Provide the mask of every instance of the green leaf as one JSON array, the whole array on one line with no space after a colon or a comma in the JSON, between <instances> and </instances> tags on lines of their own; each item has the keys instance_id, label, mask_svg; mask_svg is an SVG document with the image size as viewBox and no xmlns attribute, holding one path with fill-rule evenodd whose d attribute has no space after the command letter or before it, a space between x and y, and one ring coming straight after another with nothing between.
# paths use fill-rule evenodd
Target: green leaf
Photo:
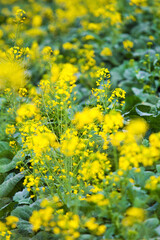
<instances>
[{"instance_id":1,"label":"green leaf","mask_svg":"<svg viewBox=\"0 0 160 240\"><path fill-rule=\"evenodd\" d=\"M147 228L153 229L157 227L159 223L159 220L156 218L150 218L148 219L144 222L144 223Z\"/></svg>"},{"instance_id":2,"label":"green leaf","mask_svg":"<svg viewBox=\"0 0 160 240\"><path fill-rule=\"evenodd\" d=\"M160 123L159 125L160 121L160 114L156 115L158 116L152 116L149 120L149 124L152 129L152 130L156 131L160 131Z\"/></svg>"},{"instance_id":3,"label":"green leaf","mask_svg":"<svg viewBox=\"0 0 160 240\"><path fill-rule=\"evenodd\" d=\"M12 240L31 240L31 238L29 236L28 232L26 233L18 230L18 228L14 229L10 232L12 232Z\"/></svg>"},{"instance_id":4,"label":"green leaf","mask_svg":"<svg viewBox=\"0 0 160 240\"><path fill-rule=\"evenodd\" d=\"M19 206L11 212L11 215L15 216L26 221L28 221L30 217L32 214L32 208L29 206Z\"/></svg>"},{"instance_id":5,"label":"green leaf","mask_svg":"<svg viewBox=\"0 0 160 240\"><path fill-rule=\"evenodd\" d=\"M32 229L32 225L27 221L22 219L21 218L17 224L17 228L21 231L24 233L22 234L33 233Z\"/></svg>"},{"instance_id":6,"label":"green leaf","mask_svg":"<svg viewBox=\"0 0 160 240\"><path fill-rule=\"evenodd\" d=\"M9 150L10 148L9 143L8 142L0 141L0 152L5 150Z\"/></svg>"},{"instance_id":7,"label":"green leaf","mask_svg":"<svg viewBox=\"0 0 160 240\"><path fill-rule=\"evenodd\" d=\"M111 224L107 224L106 227L107 225L107 231L105 233L105 237L108 239L112 239L115 231L115 226Z\"/></svg>"},{"instance_id":8,"label":"green leaf","mask_svg":"<svg viewBox=\"0 0 160 240\"><path fill-rule=\"evenodd\" d=\"M135 107L135 109L138 115L141 116L152 116L155 112L156 114L156 110L155 106L149 103L145 103L141 104L137 104Z\"/></svg>"},{"instance_id":9,"label":"green leaf","mask_svg":"<svg viewBox=\"0 0 160 240\"><path fill-rule=\"evenodd\" d=\"M25 157L24 155L22 158L22 152L20 151L18 151L16 155L13 157L12 162L10 159L6 158L0 158L0 173L5 173L15 168L16 167L16 163L20 161L23 161Z\"/></svg>"},{"instance_id":10,"label":"green leaf","mask_svg":"<svg viewBox=\"0 0 160 240\"><path fill-rule=\"evenodd\" d=\"M12 177L6 181L3 182L0 186L0 198L7 197L12 191L16 185L24 176L24 175L20 173Z\"/></svg>"},{"instance_id":11,"label":"green leaf","mask_svg":"<svg viewBox=\"0 0 160 240\"><path fill-rule=\"evenodd\" d=\"M5 218L14 208L16 204L15 202L11 202L7 204L3 204L5 205L1 208L0 209L0 218Z\"/></svg>"},{"instance_id":12,"label":"green leaf","mask_svg":"<svg viewBox=\"0 0 160 240\"><path fill-rule=\"evenodd\" d=\"M156 169L159 174L160 172L160 164L158 164L157 166L156 164Z\"/></svg>"},{"instance_id":13,"label":"green leaf","mask_svg":"<svg viewBox=\"0 0 160 240\"><path fill-rule=\"evenodd\" d=\"M34 237L33 236L31 240L45 240L43 239L48 240L54 239L54 236L50 233L43 231L38 232Z\"/></svg>"},{"instance_id":14,"label":"green leaf","mask_svg":"<svg viewBox=\"0 0 160 240\"><path fill-rule=\"evenodd\" d=\"M159 222L160 221L156 218L151 218L147 219L144 223L144 224L146 228L147 235L150 237L154 237L156 234L155 228L158 226Z\"/></svg>"},{"instance_id":15,"label":"green leaf","mask_svg":"<svg viewBox=\"0 0 160 240\"><path fill-rule=\"evenodd\" d=\"M32 203L32 201L30 197L29 198L29 193L26 188L24 189L22 190L24 191L21 191L17 192L13 198L14 201L17 202L19 203L17 204L28 204L28 205Z\"/></svg>"},{"instance_id":16,"label":"green leaf","mask_svg":"<svg viewBox=\"0 0 160 240\"><path fill-rule=\"evenodd\" d=\"M23 161L25 159L25 155L24 157L22 153L23 153L20 149L20 152L19 150L13 158L12 161L14 161L16 163L20 161Z\"/></svg>"},{"instance_id":17,"label":"green leaf","mask_svg":"<svg viewBox=\"0 0 160 240\"><path fill-rule=\"evenodd\" d=\"M147 101L152 104L156 105L158 103L159 99L158 97L154 95L148 94Z\"/></svg>"},{"instance_id":18,"label":"green leaf","mask_svg":"<svg viewBox=\"0 0 160 240\"><path fill-rule=\"evenodd\" d=\"M14 162L7 158L0 158L0 173L4 173L8 172L13 169L14 169L16 165L15 162Z\"/></svg>"},{"instance_id":19,"label":"green leaf","mask_svg":"<svg viewBox=\"0 0 160 240\"><path fill-rule=\"evenodd\" d=\"M137 79L142 79L146 81L147 80L149 80L149 78L151 74L150 74L147 72L143 71L139 71L136 75Z\"/></svg>"},{"instance_id":20,"label":"green leaf","mask_svg":"<svg viewBox=\"0 0 160 240\"><path fill-rule=\"evenodd\" d=\"M4 207L4 205L8 204L11 200L10 198L6 197L5 198L1 198L0 201L0 209Z\"/></svg>"},{"instance_id":21,"label":"green leaf","mask_svg":"<svg viewBox=\"0 0 160 240\"><path fill-rule=\"evenodd\" d=\"M0 151L0 158L6 157L7 158L12 159L14 155L13 154L10 150L2 150L4 151Z\"/></svg>"},{"instance_id":22,"label":"green leaf","mask_svg":"<svg viewBox=\"0 0 160 240\"><path fill-rule=\"evenodd\" d=\"M160 235L160 224L155 230L158 235L159 237Z\"/></svg>"}]
</instances>

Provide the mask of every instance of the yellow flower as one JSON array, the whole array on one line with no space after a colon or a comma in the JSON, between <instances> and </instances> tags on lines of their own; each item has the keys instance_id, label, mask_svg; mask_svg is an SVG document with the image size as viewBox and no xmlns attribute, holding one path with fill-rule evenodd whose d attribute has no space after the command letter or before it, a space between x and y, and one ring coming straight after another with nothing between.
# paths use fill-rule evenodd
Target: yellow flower
<instances>
[{"instance_id":1,"label":"yellow flower","mask_svg":"<svg viewBox=\"0 0 160 240\"><path fill-rule=\"evenodd\" d=\"M0 232L5 232L7 229L6 225L4 225L6 224L0 221Z\"/></svg>"},{"instance_id":2,"label":"yellow flower","mask_svg":"<svg viewBox=\"0 0 160 240\"><path fill-rule=\"evenodd\" d=\"M82 129L85 125L88 125L92 123L97 120L99 121L97 122L101 122L103 118L102 115L102 114L98 108L96 107L90 109L88 108L83 108L85 109L81 112L77 112L74 117L73 123L75 124L78 129Z\"/></svg>"},{"instance_id":3,"label":"yellow flower","mask_svg":"<svg viewBox=\"0 0 160 240\"><path fill-rule=\"evenodd\" d=\"M132 50L130 49L133 48L133 44L134 45L132 41L128 40L124 40L126 41L123 41L123 45L126 50L128 51Z\"/></svg>"},{"instance_id":4,"label":"yellow flower","mask_svg":"<svg viewBox=\"0 0 160 240\"><path fill-rule=\"evenodd\" d=\"M12 227L12 228L16 228L17 224L17 223L19 220L19 218L14 216L10 216L6 217L6 225L8 225Z\"/></svg>"},{"instance_id":5,"label":"yellow flower","mask_svg":"<svg viewBox=\"0 0 160 240\"><path fill-rule=\"evenodd\" d=\"M128 132L130 134L134 136L141 137L139 136L144 136L147 130L148 130L148 126L145 120L143 119L134 119L136 120L132 120L126 128L126 129Z\"/></svg>"},{"instance_id":6,"label":"yellow flower","mask_svg":"<svg viewBox=\"0 0 160 240\"><path fill-rule=\"evenodd\" d=\"M23 23L26 19L26 12L24 10L20 9L19 8L16 12L16 20L15 18L16 23Z\"/></svg>"},{"instance_id":7,"label":"yellow flower","mask_svg":"<svg viewBox=\"0 0 160 240\"><path fill-rule=\"evenodd\" d=\"M97 230L96 236L97 234L98 236L104 234L104 233L106 230L106 226L104 225L100 225Z\"/></svg>"},{"instance_id":8,"label":"yellow flower","mask_svg":"<svg viewBox=\"0 0 160 240\"><path fill-rule=\"evenodd\" d=\"M66 50L70 50L75 48L76 46L73 44L69 42L67 42L63 44L63 48Z\"/></svg>"},{"instance_id":9,"label":"yellow flower","mask_svg":"<svg viewBox=\"0 0 160 240\"><path fill-rule=\"evenodd\" d=\"M38 211L33 211L32 215L29 220L29 221L33 226L33 231L38 231L40 228L42 224L42 220L41 219Z\"/></svg>"},{"instance_id":10,"label":"yellow flower","mask_svg":"<svg viewBox=\"0 0 160 240\"><path fill-rule=\"evenodd\" d=\"M85 227L86 227L91 231L93 231L97 229L98 228L98 224L96 223L96 219L93 217L91 218L85 223Z\"/></svg>"},{"instance_id":11,"label":"yellow flower","mask_svg":"<svg viewBox=\"0 0 160 240\"><path fill-rule=\"evenodd\" d=\"M15 89L13 90L18 90L19 88L24 87L26 83L25 76L25 72L23 68L18 62L14 61L11 62L7 60L5 61L1 61L0 64L0 89L11 88Z\"/></svg>"},{"instance_id":12,"label":"yellow flower","mask_svg":"<svg viewBox=\"0 0 160 240\"><path fill-rule=\"evenodd\" d=\"M35 15L32 20L32 25L33 27L37 27L41 26L42 22L42 17L39 15Z\"/></svg>"},{"instance_id":13,"label":"yellow flower","mask_svg":"<svg viewBox=\"0 0 160 240\"><path fill-rule=\"evenodd\" d=\"M7 135L13 135L14 134L16 130L14 126L15 125L8 124L6 128L6 130L5 130Z\"/></svg>"},{"instance_id":14,"label":"yellow flower","mask_svg":"<svg viewBox=\"0 0 160 240\"><path fill-rule=\"evenodd\" d=\"M101 55L104 56L112 56L112 52L110 48L106 47L102 49L104 50L101 51Z\"/></svg>"},{"instance_id":15,"label":"yellow flower","mask_svg":"<svg viewBox=\"0 0 160 240\"><path fill-rule=\"evenodd\" d=\"M21 122L27 119L27 118L31 118L36 117L34 118L38 119L40 118L39 111L35 105L31 103L27 103L25 104L26 103L22 104L18 110L17 111L17 116L16 120L17 122Z\"/></svg>"},{"instance_id":16,"label":"yellow flower","mask_svg":"<svg viewBox=\"0 0 160 240\"><path fill-rule=\"evenodd\" d=\"M122 224L125 226L131 226L135 223L139 223L144 221L145 219L145 215L146 213L144 209L135 207L130 207L132 208L127 209L126 213L126 217L122 220Z\"/></svg>"},{"instance_id":17,"label":"yellow flower","mask_svg":"<svg viewBox=\"0 0 160 240\"><path fill-rule=\"evenodd\" d=\"M146 6L147 4L147 0L130 0L130 5L133 6L131 5L142 6Z\"/></svg>"}]
</instances>

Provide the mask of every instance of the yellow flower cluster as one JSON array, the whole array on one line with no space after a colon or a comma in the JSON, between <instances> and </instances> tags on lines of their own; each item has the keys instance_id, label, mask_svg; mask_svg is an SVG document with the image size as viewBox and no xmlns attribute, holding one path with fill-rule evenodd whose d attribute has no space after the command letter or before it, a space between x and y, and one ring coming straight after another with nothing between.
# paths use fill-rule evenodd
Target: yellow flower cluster
<instances>
[{"instance_id":1,"label":"yellow flower cluster","mask_svg":"<svg viewBox=\"0 0 160 240\"><path fill-rule=\"evenodd\" d=\"M20 88L18 94L19 92L19 96L22 97L26 96L27 92L27 89L25 88Z\"/></svg>"},{"instance_id":2,"label":"yellow flower cluster","mask_svg":"<svg viewBox=\"0 0 160 240\"><path fill-rule=\"evenodd\" d=\"M90 109L88 108L84 108L82 112L77 112L74 117L73 123L75 124L77 129L81 129L84 128L85 125L89 126L92 123L96 122L96 121L100 123L103 119L102 113L101 112L99 108L95 107Z\"/></svg>"},{"instance_id":3,"label":"yellow flower cluster","mask_svg":"<svg viewBox=\"0 0 160 240\"><path fill-rule=\"evenodd\" d=\"M132 41L128 40L124 40L126 41L123 41L123 47L128 51L132 50L130 49L133 48L133 44L134 45Z\"/></svg>"},{"instance_id":4,"label":"yellow flower cluster","mask_svg":"<svg viewBox=\"0 0 160 240\"><path fill-rule=\"evenodd\" d=\"M139 168L137 167L142 166L152 166L154 162L156 162L159 158L160 154L159 150L160 148L160 144L159 146L160 141L159 134L151 134L149 138L149 143L150 143L149 147L144 146L141 142L142 137L144 136L148 128L148 126L144 120L142 119L138 119L136 120L132 120L128 125L125 132L118 132L110 136L111 138L111 143L119 149L120 153L119 164L119 168L125 170L130 169L133 167Z\"/></svg>"},{"instance_id":5,"label":"yellow flower cluster","mask_svg":"<svg viewBox=\"0 0 160 240\"><path fill-rule=\"evenodd\" d=\"M35 118L35 120L41 119L40 118L39 110L34 104L30 103L24 103L24 105L23 103L17 111L17 115L16 120L19 124L20 123L26 120L27 119Z\"/></svg>"},{"instance_id":6,"label":"yellow flower cluster","mask_svg":"<svg viewBox=\"0 0 160 240\"><path fill-rule=\"evenodd\" d=\"M79 172L82 176L82 178L84 181L91 182L96 184L104 179L106 174L110 171L111 165L109 160L108 159L106 154L105 153L101 153L97 151L96 153L91 153L88 157L85 162L82 163L82 166Z\"/></svg>"},{"instance_id":7,"label":"yellow flower cluster","mask_svg":"<svg viewBox=\"0 0 160 240\"><path fill-rule=\"evenodd\" d=\"M104 225L98 225L100 224L96 223L96 219L94 217L90 218L85 224L85 227L89 229L87 230L89 230L94 233L99 236L103 234L106 230L106 226Z\"/></svg>"},{"instance_id":8,"label":"yellow flower cluster","mask_svg":"<svg viewBox=\"0 0 160 240\"><path fill-rule=\"evenodd\" d=\"M52 201L48 201L46 198L41 204L41 207L44 207L38 211L33 211L32 215L29 220L33 227L33 231L37 231L42 227L43 227L49 231L50 231L56 235L60 238L62 238L66 240L77 239L80 235L79 231L78 231L80 223L80 221L79 216L75 214L72 212L63 213L63 210L59 209L55 211L54 207L57 208L61 206L62 205L59 201L59 199L55 196L54 196Z\"/></svg>"},{"instance_id":9,"label":"yellow flower cluster","mask_svg":"<svg viewBox=\"0 0 160 240\"><path fill-rule=\"evenodd\" d=\"M100 207L104 207L109 205L109 199L105 198L106 197L102 194L100 193L96 193L98 194L89 195L87 196L86 201L89 202L93 203L99 206Z\"/></svg>"},{"instance_id":10,"label":"yellow flower cluster","mask_svg":"<svg viewBox=\"0 0 160 240\"><path fill-rule=\"evenodd\" d=\"M112 56L112 52L110 48L106 47L102 49L104 50L101 51L101 55L104 56Z\"/></svg>"},{"instance_id":11,"label":"yellow flower cluster","mask_svg":"<svg viewBox=\"0 0 160 240\"><path fill-rule=\"evenodd\" d=\"M39 211L33 211L32 216L30 218L30 222L33 226L33 230L36 231L38 231L42 225L46 227L49 225L49 222L52 218L53 209L49 206L44 209L40 209Z\"/></svg>"},{"instance_id":12,"label":"yellow flower cluster","mask_svg":"<svg viewBox=\"0 0 160 240\"><path fill-rule=\"evenodd\" d=\"M42 155L42 153L44 153L50 150L50 148L56 148L59 146L56 135L49 129L45 126L41 126L41 123L32 125L32 121L29 125L27 124L26 123L26 128L22 128L22 134L25 136L29 133L32 134L26 137L25 137L24 144L24 148L26 148L30 151L33 151L36 157L41 157ZM35 127L37 128L34 128Z\"/></svg>"},{"instance_id":13,"label":"yellow flower cluster","mask_svg":"<svg viewBox=\"0 0 160 240\"><path fill-rule=\"evenodd\" d=\"M6 221L5 223L0 221L0 237L1 239L10 240L11 238L12 232L9 230L12 229L16 228L17 224L17 223L19 220L20 219L14 216L8 216L7 218L6 216Z\"/></svg>"},{"instance_id":14,"label":"yellow flower cluster","mask_svg":"<svg viewBox=\"0 0 160 240\"><path fill-rule=\"evenodd\" d=\"M39 184L40 178L39 177L33 178L35 177L31 175L27 175L29 176L26 176L24 182L23 181L24 186L26 186L28 191L31 192L29 191L33 190L33 192L38 192L39 190Z\"/></svg>"},{"instance_id":15,"label":"yellow flower cluster","mask_svg":"<svg viewBox=\"0 0 160 240\"><path fill-rule=\"evenodd\" d=\"M64 155L69 156L78 155L85 147L85 145L82 139L81 139L76 135L78 134L77 131L72 131L71 129L67 129L65 133L61 137L60 148L61 146L61 151Z\"/></svg>"},{"instance_id":16,"label":"yellow flower cluster","mask_svg":"<svg viewBox=\"0 0 160 240\"><path fill-rule=\"evenodd\" d=\"M111 85L110 82L110 73L108 69L103 68L97 71L97 76L98 80L96 82L97 88L93 89L92 88L92 93L97 99L97 103L99 103L105 111L108 109L109 109L109 105L112 105L112 108L115 108L119 103L122 107L124 105L125 101L124 102L126 92L120 88L116 88L112 93L110 90ZM105 82L106 80L106 84ZM100 85L100 89L99 87Z\"/></svg>"},{"instance_id":17,"label":"yellow flower cluster","mask_svg":"<svg viewBox=\"0 0 160 240\"><path fill-rule=\"evenodd\" d=\"M147 6L147 0L130 0L130 4L131 6L134 5L141 7Z\"/></svg>"},{"instance_id":18,"label":"yellow flower cluster","mask_svg":"<svg viewBox=\"0 0 160 240\"><path fill-rule=\"evenodd\" d=\"M114 111L110 111L108 114L107 113L104 117L103 132L107 134L108 133L117 132L118 129L123 127L123 118L121 114L120 113L113 110Z\"/></svg>"},{"instance_id":19,"label":"yellow flower cluster","mask_svg":"<svg viewBox=\"0 0 160 240\"><path fill-rule=\"evenodd\" d=\"M127 209L126 213L126 217L124 219L123 217L122 224L127 227L128 226L132 226L133 224L143 222L145 219L145 210L141 208L134 207L130 207L132 208Z\"/></svg>"},{"instance_id":20,"label":"yellow flower cluster","mask_svg":"<svg viewBox=\"0 0 160 240\"><path fill-rule=\"evenodd\" d=\"M15 19L16 23L23 23L26 19L26 12L24 10L20 9L19 8L16 12L16 18Z\"/></svg>"},{"instance_id":21,"label":"yellow flower cluster","mask_svg":"<svg viewBox=\"0 0 160 240\"><path fill-rule=\"evenodd\" d=\"M71 102L70 100L72 91L75 86L77 69L76 67L69 63L65 64L61 64L57 65L58 64L53 64L51 70L51 76L49 80L41 80L40 83L40 87L43 92L44 96L43 99L37 99L37 103L42 104L44 104L44 100L47 107L46 107L45 111L50 111L50 110L58 112L71 107ZM51 93L52 97L51 99L50 95Z\"/></svg>"},{"instance_id":22,"label":"yellow flower cluster","mask_svg":"<svg viewBox=\"0 0 160 240\"><path fill-rule=\"evenodd\" d=\"M158 189L159 189L160 185L159 186L160 182L160 175L159 177L155 176L151 176L147 181L145 187L147 190L154 191Z\"/></svg>"},{"instance_id":23,"label":"yellow flower cluster","mask_svg":"<svg viewBox=\"0 0 160 240\"><path fill-rule=\"evenodd\" d=\"M113 102L113 101L116 97L117 101L116 99L117 103L119 98L120 100L120 105L123 106L125 102L125 100L124 102L126 92L122 89L120 88L116 88L112 93L110 98L108 100L109 102Z\"/></svg>"},{"instance_id":24,"label":"yellow flower cluster","mask_svg":"<svg viewBox=\"0 0 160 240\"><path fill-rule=\"evenodd\" d=\"M0 61L0 89L11 88L15 90L17 90L20 88L25 86L26 85L25 72L24 67L23 69L22 65L15 61L3 60L4 61Z\"/></svg>"},{"instance_id":25,"label":"yellow flower cluster","mask_svg":"<svg viewBox=\"0 0 160 240\"><path fill-rule=\"evenodd\" d=\"M10 59L13 61L14 60L20 60L24 57L27 56L25 57L29 57L29 51L30 51L28 47L26 48L21 48L17 46L15 46L11 48L10 47L6 54L9 58Z\"/></svg>"},{"instance_id":26,"label":"yellow flower cluster","mask_svg":"<svg viewBox=\"0 0 160 240\"><path fill-rule=\"evenodd\" d=\"M7 135L13 135L14 134L16 130L14 125L12 124L13 125L9 124L8 124L6 128L6 130L5 130Z\"/></svg>"},{"instance_id":27,"label":"yellow flower cluster","mask_svg":"<svg viewBox=\"0 0 160 240\"><path fill-rule=\"evenodd\" d=\"M10 216L6 217L6 224L7 226L11 226L11 228L16 228L17 224L18 220L19 221L18 217L13 216Z\"/></svg>"}]
</instances>

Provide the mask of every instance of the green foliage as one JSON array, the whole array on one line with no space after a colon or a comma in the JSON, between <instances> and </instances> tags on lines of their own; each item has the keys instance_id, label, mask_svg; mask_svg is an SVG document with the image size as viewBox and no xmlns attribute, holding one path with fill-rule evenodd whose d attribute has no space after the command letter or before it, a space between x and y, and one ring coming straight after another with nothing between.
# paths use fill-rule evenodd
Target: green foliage
<instances>
[{"instance_id":1,"label":"green foliage","mask_svg":"<svg viewBox=\"0 0 160 240\"><path fill-rule=\"evenodd\" d=\"M146 240L159 239L160 233L160 160L156 151L152 149L149 138L151 134L160 132L160 35L159 2L147 0L145 5L137 0L136 4L126 0L116 1L60 1L56 0L34 1L21 1L1 0L0 5L0 64L7 62L12 62L20 65L24 71L26 82L26 91L24 95L17 89L8 90L17 82L23 80L12 76L12 69L8 70L8 78L13 80L3 88L6 74L0 66L0 198L0 220L5 223L8 216L14 216L19 218L17 226L12 229L11 240L37 240L68 239L92 240L109 239ZM126 128L119 127L115 132L111 130L106 135L107 148L103 147L106 139L97 133L103 133L103 120L96 119L94 125L90 122L91 129L87 128L87 124L80 129L76 128L73 121L76 113L83 112L84 108L91 109L98 106L103 108L103 115L108 114L116 109L122 114ZM129 149L131 142L125 143L127 147L120 151L123 144L123 139L118 147L112 146L111 138L117 131L123 134L127 131L127 122L138 117L145 119L148 125L148 129L145 136L135 137L135 145ZM103 179L96 170L100 167L95 164L94 179L87 179L78 171L89 161L89 148L94 155L97 151L100 155L91 158L86 175L93 171L92 166L94 160L99 161L101 156L105 153L112 166L109 170L106 162ZM48 216L47 207L42 204L45 198L54 211L46 224L42 221L37 231L33 229L31 218L36 210L39 214L37 221ZM127 151L132 154L132 148L137 148L134 156L129 156L134 167L119 173L120 159L124 157ZM108 68L111 75L111 86L107 89L103 86L109 82L107 78L97 84L97 71ZM108 101L115 88L122 88L126 93L125 105L121 104L123 98L115 99L116 104ZM69 233L76 221L69 220L64 228L68 212L74 213L80 220L79 227L73 229L81 234L77 237L73 238L73 232ZM143 160L139 155L140 149L144 150L144 157L149 161L145 154L149 148L152 152L154 161L150 164L142 164ZM62 139L66 141L73 154L67 156L62 150ZM31 104L29 111L22 109L22 116L17 121L17 110L26 104ZM100 100L90 93L96 86L101 95ZM94 222L90 223L91 228L87 227L87 221L94 218L99 227L94 227ZM15 129L11 134L6 132L8 125L13 125ZM73 76L75 85L71 94L70 82ZM83 146L83 150L74 148L77 139L81 139L76 146ZM101 225L107 229L101 234L97 234ZM68 63L73 67L63 72ZM58 89L62 90L65 85L65 91L58 95ZM65 98L67 86L70 98ZM54 231L55 226L59 228L61 233ZM56 135L56 141L53 136L49 136L48 132ZM90 119L92 114L88 112L86 118ZM64 134L69 130L69 140ZM80 152L82 156L76 156L76 151ZM129 209L133 211L130 216L127 212ZM96 200L101 197L108 201ZM34 101L38 110L32 106ZM109 115L107 124L113 116ZM35 142L38 147L34 153ZM7 239L2 233L0 238ZM76 71L70 74L75 66ZM62 223L58 222L63 215ZM49 142L49 150L45 148ZM42 128L47 129L46 135ZM51 79L51 85L46 84ZM60 200L53 200L58 196ZM132 217L133 212L138 215ZM90 200L94 195L96 199ZM12 228L8 223L7 228ZM34 115L29 118L30 113ZM137 168L135 162L139 163ZM58 104L54 106L56 100Z\"/></svg>"}]
</instances>

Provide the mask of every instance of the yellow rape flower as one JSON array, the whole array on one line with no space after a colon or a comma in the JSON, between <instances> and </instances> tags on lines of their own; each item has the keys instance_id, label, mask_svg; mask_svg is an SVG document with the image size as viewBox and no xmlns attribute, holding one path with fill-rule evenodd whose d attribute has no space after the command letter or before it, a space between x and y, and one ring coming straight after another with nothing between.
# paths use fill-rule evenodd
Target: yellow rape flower
<instances>
[{"instance_id":1,"label":"yellow rape flower","mask_svg":"<svg viewBox=\"0 0 160 240\"><path fill-rule=\"evenodd\" d=\"M144 136L147 130L148 130L148 126L145 120L143 119L134 119L136 120L132 120L126 128L126 129L128 132L130 134L134 136L141 137L139 136Z\"/></svg>"},{"instance_id":2,"label":"yellow rape flower","mask_svg":"<svg viewBox=\"0 0 160 240\"><path fill-rule=\"evenodd\" d=\"M126 41L123 41L123 45L126 50L128 51L132 50L130 49L133 48L133 44L134 45L132 41L128 40L124 40Z\"/></svg>"},{"instance_id":3,"label":"yellow rape flower","mask_svg":"<svg viewBox=\"0 0 160 240\"><path fill-rule=\"evenodd\" d=\"M26 12L24 10L20 9L19 8L16 12L16 16L15 21L17 23L23 23L26 19Z\"/></svg>"},{"instance_id":4,"label":"yellow rape flower","mask_svg":"<svg viewBox=\"0 0 160 240\"><path fill-rule=\"evenodd\" d=\"M126 213L126 217L122 220L122 224L125 226L131 226L135 223L139 223L144 221L145 219L145 213L146 213L144 209L135 207L130 207L132 208L127 209Z\"/></svg>"},{"instance_id":5,"label":"yellow rape flower","mask_svg":"<svg viewBox=\"0 0 160 240\"><path fill-rule=\"evenodd\" d=\"M18 62L14 61L10 62L12 61L5 60L7 61L1 61L0 64L0 89L11 88L15 89L13 90L18 90L19 88L24 87L26 83L25 76L25 72L23 68Z\"/></svg>"},{"instance_id":6,"label":"yellow rape flower","mask_svg":"<svg viewBox=\"0 0 160 240\"><path fill-rule=\"evenodd\" d=\"M14 216L8 216L6 219L6 225L8 225L12 227L12 228L16 228L17 224L17 223L19 220L19 218Z\"/></svg>"},{"instance_id":7,"label":"yellow rape flower","mask_svg":"<svg viewBox=\"0 0 160 240\"><path fill-rule=\"evenodd\" d=\"M16 130L14 126L15 125L8 124L6 128L6 130L5 130L7 135L13 135L14 134Z\"/></svg>"},{"instance_id":8,"label":"yellow rape flower","mask_svg":"<svg viewBox=\"0 0 160 240\"><path fill-rule=\"evenodd\" d=\"M110 48L106 47L102 49L104 50L101 51L101 55L104 56L112 56L112 52Z\"/></svg>"},{"instance_id":9,"label":"yellow rape flower","mask_svg":"<svg viewBox=\"0 0 160 240\"><path fill-rule=\"evenodd\" d=\"M41 26L42 22L42 17L39 15L35 15L32 20L32 25L33 27L37 27Z\"/></svg>"},{"instance_id":10,"label":"yellow rape flower","mask_svg":"<svg viewBox=\"0 0 160 240\"><path fill-rule=\"evenodd\" d=\"M82 129L85 125L88 125L92 123L97 120L99 122L101 122L103 118L102 115L101 111L96 107L90 109L89 108L85 108L82 112L77 112L74 117L73 123L75 124L78 129Z\"/></svg>"},{"instance_id":11,"label":"yellow rape flower","mask_svg":"<svg viewBox=\"0 0 160 240\"><path fill-rule=\"evenodd\" d=\"M146 6L147 4L147 0L130 0L130 5L133 6L133 5L140 6Z\"/></svg>"},{"instance_id":12,"label":"yellow rape flower","mask_svg":"<svg viewBox=\"0 0 160 240\"><path fill-rule=\"evenodd\" d=\"M21 122L28 118L34 118L39 119L40 117L39 111L35 105L31 103L25 103L27 104L22 104L18 110L17 111L17 115L16 120L17 122Z\"/></svg>"}]
</instances>

